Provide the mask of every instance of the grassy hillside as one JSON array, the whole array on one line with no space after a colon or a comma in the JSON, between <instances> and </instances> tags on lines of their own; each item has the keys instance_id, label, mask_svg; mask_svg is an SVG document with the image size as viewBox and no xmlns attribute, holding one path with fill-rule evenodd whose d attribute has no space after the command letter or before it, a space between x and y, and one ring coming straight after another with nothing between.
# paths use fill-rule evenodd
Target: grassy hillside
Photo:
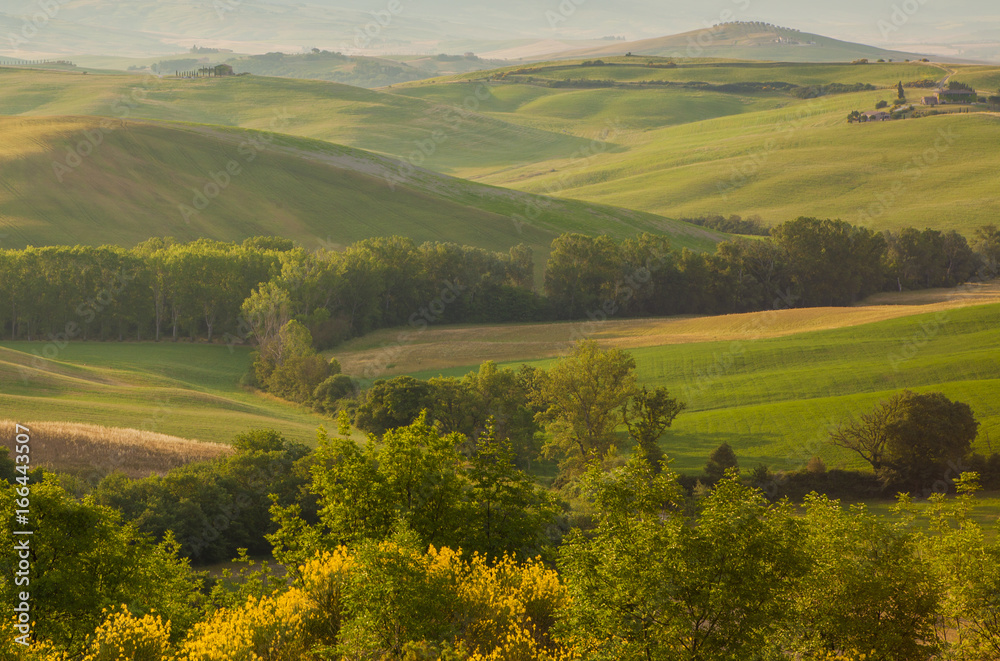
<instances>
[{"instance_id":1,"label":"grassy hillside","mask_svg":"<svg viewBox=\"0 0 1000 661\"><path fill-rule=\"evenodd\" d=\"M869 63L861 66L842 62L830 63L750 62L743 61L679 60L635 56L603 58L599 60L578 60L571 62L553 62L504 68L497 71L507 79L521 79L525 77L543 81L588 80L636 83L655 81L668 81L681 83L702 82L715 84L757 82L783 82L802 86L864 83L880 86L894 85L898 82L928 79L937 81L947 73L942 67L916 62ZM463 78L472 78L476 74L468 74ZM677 66L666 66L672 62Z\"/></svg>"},{"instance_id":2,"label":"grassy hillside","mask_svg":"<svg viewBox=\"0 0 1000 661\"><path fill-rule=\"evenodd\" d=\"M236 240L255 235L280 235L297 240L307 247L342 246L367 237L401 234L419 241L452 241L501 251L522 242L534 246L542 264L553 236L565 231L630 235L642 229L675 232L677 245L707 248L721 235L646 214L603 208L576 202L553 201L449 178L423 170L407 174L391 189L387 176L400 177L399 164L375 155L319 141L243 130L184 125L69 118L0 118L0 166L5 178L0 194L0 225L5 247L48 244L105 243L132 245L151 236ZM537 219L527 220L528 209L539 211ZM197 190L216 197L196 198ZM228 175L217 174L236 163Z\"/></svg>"},{"instance_id":3,"label":"grassy hillside","mask_svg":"<svg viewBox=\"0 0 1000 661\"><path fill-rule=\"evenodd\" d=\"M284 132L408 158L412 155L421 165L451 173L464 167L495 167L568 155L587 144L582 140L555 132L542 131L509 124L472 112L458 113L447 107L336 83L279 78L246 77L183 79L128 75L93 75L0 68L0 83L6 92L0 99L0 115L85 115L182 121L250 128L268 128L278 117L283 118ZM423 142L432 138L430 148Z\"/></svg>"},{"instance_id":4,"label":"grassy hillside","mask_svg":"<svg viewBox=\"0 0 1000 661\"><path fill-rule=\"evenodd\" d=\"M922 305L795 310L709 318L606 322L588 330L587 324L540 325L536 328L508 327L464 329L430 329L393 355L396 362L389 372L406 371L421 376L466 374L481 360L492 359L514 365L526 361L544 367L570 341L574 330L592 335L606 346L627 347L636 358L641 381L651 385L664 385L690 405L661 442L683 471L697 472L713 448L728 441L748 468L761 461L774 468L798 468L816 454L830 466L862 467L853 456L825 444L829 426L869 408L883 398L903 388L944 391L949 397L969 403L983 425L977 449L987 450L987 436L995 440L1000 432L1000 339L995 330L1000 318L1000 304L978 305L999 298L996 284L977 289L975 295ZM335 353L349 369L387 350L373 337L356 340ZM899 360L908 341L928 340L909 360ZM477 342L478 355L469 353L467 343ZM459 358L476 358L457 367Z\"/></svg>"},{"instance_id":5,"label":"grassy hillside","mask_svg":"<svg viewBox=\"0 0 1000 661\"><path fill-rule=\"evenodd\" d=\"M759 214L773 224L802 215L837 217L883 229L910 225L967 231L992 219L1000 206L1000 196L991 176L1000 166L1000 154L990 147L1000 136L1000 117L988 114L958 114L864 125L850 125L845 121L849 111L873 109L877 101L892 95L877 91L824 97L813 100L789 100L785 107L718 117L691 124L648 130L620 130L615 140L629 148L600 155L584 171L559 175L565 161L544 162L483 177L483 181L533 191L547 190L558 179L561 196L638 209L675 217L713 213ZM907 94L915 99L922 91L910 90Z\"/></svg>"},{"instance_id":6,"label":"grassy hillside","mask_svg":"<svg viewBox=\"0 0 1000 661\"><path fill-rule=\"evenodd\" d=\"M1000 89L1000 67L994 66L969 66L965 67L957 68L954 76L954 80L970 85L977 89L982 94L997 94Z\"/></svg>"},{"instance_id":7,"label":"grassy hillside","mask_svg":"<svg viewBox=\"0 0 1000 661\"><path fill-rule=\"evenodd\" d=\"M772 224L802 215L835 216L884 229L910 225L968 230L989 220L1000 205L990 174L999 166L997 153L987 147L998 137L998 117L986 113L926 118L866 126L848 125L845 118L852 110L873 110L878 100L892 101L896 81L940 80L946 75L988 91L998 68L899 62L862 65L681 60L679 66L664 68L664 59L614 56L603 65L552 62L410 84L392 89L393 93L456 106L473 91L486 85L491 93L479 106L483 113L512 124L588 137L610 134L611 147L587 160L586 167L574 167L573 159L561 158L490 172L485 169L464 173L485 182L532 191L558 190L561 196L626 206L675 217L709 214L759 214ZM729 92L724 90L639 84L654 79L686 85L699 81L712 85L772 81L804 86L863 83L886 89L805 99L777 90ZM580 87L579 80L618 81L610 88ZM927 94L928 89L916 87L905 90L911 101Z\"/></svg>"},{"instance_id":8,"label":"grassy hillside","mask_svg":"<svg viewBox=\"0 0 1000 661\"><path fill-rule=\"evenodd\" d=\"M280 121L281 132L368 149L485 183L676 218L704 214L759 214L773 224L801 215L834 216L880 228L914 225L966 231L989 220L1000 205L992 175L1000 163L995 149L1000 119L990 114L961 114L862 126L846 124L848 111L869 109L895 95L891 89L827 96L808 100L773 91L740 93L669 87L587 89L551 88L544 82L463 82L462 75L380 92L318 81L250 77L194 80L152 79L124 75L106 76L0 69L7 94L0 98L0 113L25 116L88 114L194 122L261 129ZM944 77L941 69L913 62L858 65L697 62L671 69L623 66L551 68L552 75L575 77L574 70L650 71L651 75L736 82L772 76L806 84L837 81L878 83ZM989 74L990 69L953 67L957 77ZM567 228L572 225L544 219L540 226ZM916 87L906 92L914 100L927 91ZM703 239L681 238L678 245L695 244ZM308 204L315 211L323 207L319 200ZM601 221L589 224L600 232Z\"/></svg>"},{"instance_id":9,"label":"grassy hillside","mask_svg":"<svg viewBox=\"0 0 1000 661\"><path fill-rule=\"evenodd\" d=\"M747 464L759 461L775 467L802 467L813 454L822 457L828 466L866 467L861 460L825 443L830 427L870 409L878 401L905 387L921 392L938 391L970 405L982 426L976 448L987 451L987 436L995 439L1000 431L1000 344L995 329L1000 317L1000 305L955 310L932 341L894 371L890 357L900 353L906 341L921 333L921 325L934 323L934 314L900 319L855 328L823 331L748 343L735 352L731 343L710 343L694 346L638 349L633 352L645 383L667 386L687 401L690 407L663 443L683 468L697 469L715 446L728 441ZM728 351L732 357L732 366L726 368Z\"/></svg>"},{"instance_id":10,"label":"grassy hillside","mask_svg":"<svg viewBox=\"0 0 1000 661\"><path fill-rule=\"evenodd\" d=\"M550 131L563 131L580 137L597 138L609 133L607 149L620 152L622 146L629 144L629 133L704 121L708 119L784 107L790 100L782 95L740 95L709 91L685 89L553 89L525 83L499 84L481 88L479 83L452 84L411 86L392 90L397 94L424 99L439 104L461 105L465 98L479 89L488 89L489 93L480 103L480 111L507 122Z\"/></svg>"},{"instance_id":11,"label":"grassy hillside","mask_svg":"<svg viewBox=\"0 0 1000 661\"><path fill-rule=\"evenodd\" d=\"M887 292L874 295L857 307L791 309L719 316L685 316L643 319L610 319L599 324L572 322L513 324L491 326L461 325L432 328L415 336L402 348L394 345L399 329L384 329L352 340L329 352L340 361L346 373L361 375L377 364L385 376L453 368L461 370L485 360L500 362L551 358L565 353L575 334L582 333L607 347L632 349L681 344L746 340L759 337L775 338L815 331L853 327L888 320L976 305L1000 303L1000 281L966 286L958 297L953 289L939 289L900 293ZM392 347L392 365L387 367L383 359L387 346Z\"/></svg>"},{"instance_id":12,"label":"grassy hillside","mask_svg":"<svg viewBox=\"0 0 1000 661\"><path fill-rule=\"evenodd\" d=\"M763 23L740 22L725 23L709 28L662 37L621 43L565 53L565 57L587 57L621 55L630 52L636 55L648 55L672 57L713 57L801 62L843 62L862 58L877 59L913 59L919 56L830 38Z\"/></svg>"},{"instance_id":13,"label":"grassy hillside","mask_svg":"<svg viewBox=\"0 0 1000 661\"><path fill-rule=\"evenodd\" d=\"M250 365L249 349L235 347L233 353L222 345L89 343L72 341L51 360L40 359L41 353L52 354L43 342L4 342L0 346L0 404L6 418L34 422L68 422L130 428L189 439L225 443L238 433L252 428L271 427L281 430L289 438L308 443L314 442L315 430L325 420L300 408L266 396L247 393L237 384Z\"/></svg>"}]
</instances>

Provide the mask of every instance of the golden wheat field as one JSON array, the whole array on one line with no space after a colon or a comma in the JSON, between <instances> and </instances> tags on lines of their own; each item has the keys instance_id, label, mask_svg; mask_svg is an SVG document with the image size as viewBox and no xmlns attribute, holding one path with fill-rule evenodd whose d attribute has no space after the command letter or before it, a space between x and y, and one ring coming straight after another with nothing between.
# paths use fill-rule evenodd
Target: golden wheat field
<instances>
[{"instance_id":1,"label":"golden wheat field","mask_svg":"<svg viewBox=\"0 0 1000 661\"><path fill-rule=\"evenodd\" d=\"M565 353L572 342L585 336L605 346L626 349L693 343L758 339L855 326L956 308L1000 302L1000 282L966 284L960 287L909 292L889 292L876 294L855 307L797 308L715 316L638 319L612 319L596 322L570 322L438 327L416 332L411 328L381 330L351 341L328 353L338 359L345 373L359 376L373 373L385 376L479 364L487 360L502 362L551 358Z\"/></svg>"},{"instance_id":2,"label":"golden wheat field","mask_svg":"<svg viewBox=\"0 0 1000 661\"><path fill-rule=\"evenodd\" d=\"M193 462L213 459L232 452L232 448L221 444L201 442L137 429L112 428L95 425L60 422L21 422L21 426L29 428L31 466L74 473L80 475L102 475L117 471L134 478L157 474L162 475L170 469ZM4 447L13 455L16 422L11 420L0 420L0 447Z\"/></svg>"}]
</instances>

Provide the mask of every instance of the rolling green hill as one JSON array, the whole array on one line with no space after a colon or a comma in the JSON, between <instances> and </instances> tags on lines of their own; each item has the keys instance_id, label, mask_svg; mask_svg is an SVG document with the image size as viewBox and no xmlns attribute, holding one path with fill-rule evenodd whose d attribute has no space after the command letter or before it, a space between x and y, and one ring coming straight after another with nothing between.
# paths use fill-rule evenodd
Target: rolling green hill
<instances>
[{"instance_id":1,"label":"rolling green hill","mask_svg":"<svg viewBox=\"0 0 1000 661\"><path fill-rule=\"evenodd\" d=\"M988 147L1000 134L1000 119L988 113L919 118L874 125L847 125L846 115L853 110L873 110L877 101L895 99L895 82L935 81L953 73L953 79L977 85L986 94L1000 68L896 62L863 65L716 61L679 62L676 67L659 58L616 57L604 60L605 64L553 62L408 84L392 89L392 93L458 106L471 90L489 88L490 94L479 106L483 113L512 124L587 137L611 133L614 147L595 155L581 168L565 157L500 170L463 173L481 181L535 192L556 190L562 196L640 209L676 218L712 214L758 214L773 224L802 215L835 217L880 228L914 225L966 231L991 220L1000 208L1000 198L990 177L1000 164L996 152ZM807 98L779 89L740 89L739 84L777 82L803 86L862 83L885 89ZM929 93L924 86L905 90L911 101ZM582 81L610 81L611 87L594 87ZM642 83L668 80L670 85Z\"/></svg>"},{"instance_id":2,"label":"rolling green hill","mask_svg":"<svg viewBox=\"0 0 1000 661\"><path fill-rule=\"evenodd\" d=\"M676 321L683 327L659 329L682 334L645 343L641 330L622 328L623 339L613 339L616 330L599 325L597 337L608 346L627 346L636 360L641 383L665 386L689 405L660 442L683 472L699 472L714 447L728 441L747 470L760 461L773 469L802 468L811 456L820 456L829 467L865 468L856 455L825 444L831 426L868 410L880 400L906 387L920 392L942 391L949 397L969 404L982 425L975 449L988 453L988 437L995 440L1000 432L1000 337L995 330L1000 320L1000 304L993 304L913 314L857 325L849 321L842 327L786 333L800 323L800 329L822 322L823 315L839 315L840 310L785 310L754 320L745 315ZM561 332L564 339L580 324L565 324L562 329L544 328L538 333L513 331L525 358L533 358L532 338L548 347ZM425 366L411 374L425 378L440 374L460 376L476 368L475 363L455 368L451 359L454 337L439 346L437 356L446 369ZM417 353L433 365L433 333L445 340L451 329L436 329L420 340ZM479 328L480 344L512 342L506 328ZM519 360L509 353L501 357L501 364L548 366L553 359ZM364 343L364 338L344 347L345 365L351 360L349 350ZM922 343L908 360L907 346L916 340ZM805 325L794 319L804 314L809 318ZM706 341L713 331L722 340ZM653 322L607 322L627 325Z\"/></svg>"},{"instance_id":3,"label":"rolling green hill","mask_svg":"<svg viewBox=\"0 0 1000 661\"><path fill-rule=\"evenodd\" d=\"M864 83L880 86L893 86L899 81L940 80L949 70L941 65L917 62L891 62L860 64L841 62L820 63L764 62L706 59L680 59L633 56L613 56L597 59L576 59L572 61L552 61L534 64L510 66L486 72L474 72L450 77L437 82L481 79L485 77L521 83L529 79L537 84L549 81L608 81L625 84L648 83L654 81L668 81L680 83L700 82L718 84L757 82L782 82L805 86ZM990 69L970 66L969 70L981 71ZM406 88L420 85L419 81L402 86Z\"/></svg>"},{"instance_id":4,"label":"rolling green hill","mask_svg":"<svg viewBox=\"0 0 1000 661\"><path fill-rule=\"evenodd\" d=\"M281 134L190 125L111 121L95 118L65 117L61 118L0 118L0 170L4 173L0 195L0 227L5 247L78 243L131 245L153 236L234 240L256 235L279 235L297 240L307 247L342 246L367 237L400 234L418 240L450 241L502 251L521 242L533 246L542 265L552 238L564 231L629 235L641 230L673 232L677 245L708 248L723 235L646 214L539 197L471 183L422 170L407 173L394 161L354 149Z\"/></svg>"},{"instance_id":5,"label":"rolling green hill","mask_svg":"<svg viewBox=\"0 0 1000 661\"><path fill-rule=\"evenodd\" d=\"M862 65L723 62L700 61L667 68L612 64L607 66L549 65L535 67L550 78L521 73L519 82L503 82L504 71L461 75L416 83L382 92L317 81L251 77L185 80L0 69L0 80L7 92L0 100L0 113L23 116L86 114L192 122L261 129L281 119L283 132L392 155L432 169L489 184L677 218L706 214L758 214L772 224L802 215L835 216L885 229L910 225L967 230L990 221L1000 204L992 178L1000 158L994 148L1000 120L989 114L960 114L858 126L845 123L849 111L874 109L876 101L891 99L896 92L888 89L803 99L781 90L729 91L660 85L601 88L550 87L550 82L577 78L583 72L619 71L634 78L647 71L684 86L703 78L713 85L754 82L755 78L783 78L791 84L865 83L890 88L892 81L943 78L943 69L919 63L891 63ZM996 68L953 66L955 79L979 77L988 82ZM913 100L926 93L926 88L911 88L906 93ZM468 80L484 74L490 82Z\"/></svg>"},{"instance_id":6,"label":"rolling green hill","mask_svg":"<svg viewBox=\"0 0 1000 661\"><path fill-rule=\"evenodd\" d=\"M71 342L50 361L37 357L44 351L49 355L46 343L7 342L0 345L0 403L7 418L38 421L60 421L132 428L196 440L228 443L235 434L254 428L277 428L290 439L313 444L317 427L331 422L304 409L267 396L245 392L238 383L251 364L249 349L241 347L230 349L222 345L89 343Z\"/></svg>"},{"instance_id":7,"label":"rolling green hill","mask_svg":"<svg viewBox=\"0 0 1000 661\"><path fill-rule=\"evenodd\" d=\"M872 60L883 59L917 59L918 55L847 42L801 31L758 22L732 22L719 24L712 27L663 37L621 43L564 53L564 57L598 57L631 53L635 55L649 55L671 57L716 57L742 59L800 62L842 62L865 58Z\"/></svg>"},{"instance_id":8,"label":"rolling green hill","mask_svg":"<svg viewBox=\"0 0 1000 661\"><path fill-rule=\"evenodd\" d=\"M0 98L0 115L52 116L57 115L94 115L118 118L167 120L266 129L281 117L284 132L411 159L421 165L452 174L462 169L493 169L572 154L590 142L571 136L514 125L473 112L458 112L450 107L330 82L249 76L243 77L184 79L131 75L95 75L0 68L0 84L5 92Z\"/></svg>"},{"instance_id":9,"label":"rolling green hill","mask_svg":"<svg viewBox=\"0 0 1000 661\"><path fill-rule=\"evenodd\" d=\"M560 177L561 196L633 208L675 217L716 213L758 214L773 224L800 216L834 217L879 228L896 228L907 225L966 231L995 220L1000 202L993 175L1000 167L1000 154L990 147L1000 138L1000 117L986 114L956 114L853 126L844 121L851 110L872 108L885 93L869 92L790 103L784 108L718 118L636 134L628 151L601 155L587 170ZM482 178L491 183L538 191L550 187L561 162L540 163Z\"/></svg>"},{"instance_id":10,"label":"rolling green hill","mask_svg":"<svg viewBox=\"0 0 1000 661\"><path fill-rule=\"evenodd\" d=\"M807 309L706 318L614 321L600 326L595 336L606 346L625 346L636 358L641 383L666 386L689 405L661 442L682 472L699 472L708 454L724 440L734 446L745 470L762 461L774 469L802 467L813 454L822 457L828 467L862 467L856 458L824 443L830 426L866 410L882 398L903 388L941 392L970 404L983 427L975 448L985 452L1000 430L1000 339L996 334L1000 304L975 305L998 297L995 284L956 299L945 292L918 292L916 296L880 295L879 300L898 304L842 309ZM316 426L333 422L274 398L245 391L237 384L251 363L248 348L184 343L73 342L57 350L43 342L4 342L0 344L0 404L8 418L72 422L136 428L198 440L224 442L245 429L264 426L280 429L291 439L312 443ZM417 376L461 375L475 368L479 360L494 358L505 364L551 365L552 358L540 358L536 344L546 347L568 336L576 324L554 324L434 328L421 335L413 347L418 356L402 355ZM387 331L355 340L334 352L349 366L354 353L368 351L396 332ZM486 353L464 354L464 344L478 341ZM457 367L452 355L456 349L473 362ZM905 347L916 338L922 345L910 354Z\"/></svg>"}]
</instances>

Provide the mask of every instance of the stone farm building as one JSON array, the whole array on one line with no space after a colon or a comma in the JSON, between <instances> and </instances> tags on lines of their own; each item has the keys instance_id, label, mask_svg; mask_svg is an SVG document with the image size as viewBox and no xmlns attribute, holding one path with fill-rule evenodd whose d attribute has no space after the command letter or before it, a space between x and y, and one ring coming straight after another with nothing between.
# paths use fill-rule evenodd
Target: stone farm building
<instances>
[{"instance_id":1,"label":"stone farm building","mask_svg":"<svg viewBox=\"0 0 1000 661\"><path fill-rule=\"evenodd\" d=\"M892 118L889 113L884 111L870 111L864 113L867 121L887 121Z\"/></svg>"},{"instance_id":2,"label":"stone farm building","mask_svg":"<svg viewBox=\"0 0 1000 661\"><path fill-rule=\"evenodd\" d=\"M939 103L943 104L950 103L973 103L977 101L978 97L976 92L968 90L941 90L936 93L937 98Z\"/></svg>"}]
</instances>

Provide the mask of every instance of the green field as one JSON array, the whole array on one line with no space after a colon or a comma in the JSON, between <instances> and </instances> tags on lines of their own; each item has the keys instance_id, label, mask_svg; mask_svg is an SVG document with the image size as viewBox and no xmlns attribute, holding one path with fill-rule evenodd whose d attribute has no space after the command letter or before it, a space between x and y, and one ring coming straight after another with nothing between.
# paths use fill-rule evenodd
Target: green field
<instances>
[{"instance_id":1,"label":"green field","mask_svg":"<svg viewBox=\"0 0 1000 661\"><path fill-rule=\"evenodd\" d=\"M665 386L689 405L660 443L681 472L699 472L712 450L724 441L733 446L746 469L763 462L773 469L802 468L813 454L821 457L829 467L864 468L863 462L849 452L825 444L830 426L866 411L882 399L906 387L920 392L941 391L951 398L968 403L982 425L976 449L988 453L988 439L1000 439L1000 313L1000 305L995 304L906 317L857 326L772 337L765 321L759 339L734 339L716 342L690 342L631 349L642 383ZM894 368L893 356L899 356L910 339L927 340L922 324L933 334L911 359L898 362L898 372ZM414 374L424 378L439 374L459 376L475 369L475 364L441 370L428 369ZM550 365L551 359L526 361L537 366ZM934 330L935 314L945 314L944 321ZM504 362L513 366L525 361L509 360ZM449 349L441 345L442 356Z\"/></svg>"},{"instance_id":2,"label":"green field","mask_svg":"<svg viewBox=\"0 0 1000 661\"><path fill-rule=\"evenodd\" d=\"M682 62L673 68L663 68L663 58L614 57L601 60L603 65L586 64L585 60L566 62L553 62L501 69L517 77L528 76L543 80L606 80L625 83L653 81L725 83L764 82L782 82L805 86L838 83L843 84L866 83L878 86L894 86L898 81L939 80L947 73L943 68L929 64L917 63L872 63L865 65L838 63L743 62L738 61L716 62ZM519 75L518 70L527 70Z\"/></svg>"},{"instance_id":3,"label":"green field","mask_svg":"<svg viewBox=\"0 0 1000 661\"><path fill-rule=\"evenodd\" d=\"M660 442L682 472L699 473L711 451L722 442L731 443L746 470L761 462L776 470L802 468L811 456L820 455L829 467L864 468L855 456L825 443L830 426L866 410L885 397L906 387L919 391L938 391L970 405L982 425L976 449L987 453L1000 432L1000 339L996 331L1000 316L1000 303L905 317L856 326L773 337L785 323L776 318L774 328L760 327L761 339L699 341L631 349L643 384L666 386L689 405ZM203 441L226 441L236 433L252 427L275 427L296 440L312 442L317 425L332 423L295 405L243 390L238 381L249 368L249 351L240 347L231 353L225 346L182 343L117 343L73 342L61 350L40 342L5 342L0 345L0 402L6 417L37 421L67 421L144 429ZM911 359L892 365L909 339L924 337L921 325L931 329L943 321ZM415 376L462 375L477 367L473 365L420 371ZM481 329L484 340L504 330L501 326ZM438 348L440 360L447 360L447 341ZM547 367L553 359L534 359L528 363ZM53 359L41 363L36 356L45 354ZM703 319L725 323L726 317ZM523 361L511 359L504 364L517 365Z\"/></svg>"},{"instance_id":4,"label":"green field","mask_svg":"<svg viewBox=\"0 0 1000 661\"><path fill-rule=\"evenodd\" d=\"M735 93L674 87L572 89L517 82L469 82L466 78L492 76L497 72L462 75L374 91L325 82L260 77L184 80L0 69L5 95L0 98L0 113L19 116L102 115L266 129L278 123L283 133L341 144L399 158L441 172L493 185L676 218L710 214L758 214L771 224L804 215L841 218L881 229L913 225L966 231L991 220L1000 208L993 175L1000 166L1000 156L991 146L1000 136L1000 117L985 113L926 117L872 125L847 125L849 111L870 109L895 95L892 89L801 99L782 92ZM766 79L805 84L841 81L891 85L894 81L944 77L943 69L920 63L806 64L697 61L670 69L627 66L579 67L563 65L549 67L551 76L578 77L580 70L599 77L608 71L728 82ZM956 78L991 80L997 68L952 66ZM547 218L538 224L556 230L573 225ZM704 249L709 243L680 239L677 244ZM912 100L928 92L924 88L906 90ZM322 204L313 200L306 205L316 213Z\"/></svg>"},{"instance_id":5,"label":"green field","mask_svg":"<svg viewBox=\"0 0 1000 661\"><path fill-rule=\"evenodd\" d=\"M993 492L982 492L977 495L975 504L970 516L972 520L982 527L987 540L995 540L1000 534L1000 494ZM891 511L893 503L881 499L881 501L866 501L867 509L874 514L890 517L896 517ZM914 504L917 512L922 515L927 508L927 503L918 501ZM919 529L926 529L928 521L922 517L915 522Z\"/></svg>"},{"instance_id":6,"label":"green field","mask_svg":"<svg viewBox=\"0 0 1000 661\"><path fill-rule=\"evenodd\" d=\"M419 164L453 174L464 168L499 168L522 162L569 156L587 142L572 136L514 125L475 113L459 113L445 106L331 82L250 76L244 77L183 79L130 75L93 75L0 68L0 84L5 92L0 98L0 115L54 116L65 115L94 115L120 118L182 121L268 130L279 119L284 133L314 138L405 158L420 151L420 143L438 134L444 137Z\"/></svg>"},{"instance_id":7,"label":"green field","mask_svg":"<svg viewBox=\"0 0 1000 661\"><path fill-rule=\"evenodd\" d=\"M413 86L394 90L396 94L417 97L436 103L461 106L466 98L480 90L488 90L489 94L479 102L479 111L507 122L552 131L561 130L585 138L600 137L603 132L612 131L616 134L610 140L609 149L620 152L627 136L625 132L642 131L703 121L709 119L784 107L789 103L788 97L776 95L739 95L710 91L678 89L556 89L520 83L496 84L483 87L481 83Z\"/></svg>"},{"instance_id":8,"label":"green field","mask_svg":"<svg viewBox=\"0 0 1000 661\"><path fill-rule=\"evenodd\" d=\"M279 235L298 240L305 248L341 247L368 237L401 234L419 241L449 241L503 251L522 242L533 247L542 266L553 237L566 231L628 235L647 230L674 233L676 245L708 250L724 235L643 213L606 208L573 201L550 200L416 170L392 189L386 176L401 171L398 164L382 157L320 141L241 130L187 125L113 122L106 128L98 118L0 118L0 130L6 137L0 148L4 185L0 192L0 225L5 247L79 243L132 245L152 236L173 236L179 239L239 240L254 235ZM199 207L195 192L217 194ZM233 161L240 168L232 174L218 175ZM90 152L71 161L69 149ZM67 169L54 172L56 161ZM181 211L184 204L197 213Z\"/></svg>"},{"instance_id":9,"label":"green field","mask_svg":"<svg viewBox=\"0 0 1000 661\"><path fill-rule=\"evenodd\" d=\"M713 61L682 62L677 68L645 67L640 58L615 57L605 66L581 66L577 63L553 62L414 83L391 90L395 93L457 107L475 90L490 89L479 107L483 113L509 123L588 138L610 134L608 147L588 160L585 168L573 168L572 159L562 158L488 172L485 168L463 173L489 183L537 192L556 190L560 196L623 206L678 218L711 214L758 214L773 224L802 215L836 217L882 229L910 225L967 231L995 216L1000 207L1000 198L991 177L1000 165L996 151L989 148L1000 136L1000 121L995 114L955 114L945 117L925 117L868 126L848 125L845 118L850 111L874 109L876 102L896 97L892 89L800 99L783 92L730 93L674 87L551 88L549 82L588 79L629 81L664 80L722 83L778 81L801 85L866 83L891 88L897 81L938 80L953 70L955 79L980 86L984 93L994 88L1000 68L953 65L942 67L922 63L820 64ZM926 88L907 88L907 97L913 101L929 93Z\"/></svg>"},{"instance_id":10,"label":"green field","mask_svg":"<svg viewBox=\"0 0 1000 661\"><path fill-rule=\"evenodd\" d=\"M73 342L60 349L50 342L0 342L0 405L6 418L27 421L64 421L140 429L202 441L227 442L236 434L249 429L267 427L280 430L288 438L314 445L316 428L322 424L331 427L331 422L298 406L270 397L251 393L239 387L239 380L250 368L250 350L235 346L232 352L222 345ZM41 356L52 356L52 360L42 360Z\"/></svg>"},{"instance_id":11,"label":"green field","mask_svg":"<svg viewBox=\"0 0 1000 661\"><path fill-rule=\"evenodd\" d=\"M1000 154L990 146L1000 138L1000 117L987 114L955 114L864 125L849 125L845 118L850 110L872 108L887 93L876 91L825 97L810 101L790 100L780 108L720 117L647 131L624 120L615 141L629 145L627 151L610 151L594 158L586 170L559 175L566 161L542 162L480 178L484 181L534 192L547 190L558 180L561 196L638 209L672 217L687 217L708 214L758 214L772 224L804 215L834 217L880 229L913 226L966 231L994 219L1000 207L1000 195L993 175L1000 167Z\"/></svg>"}]
</instances>

